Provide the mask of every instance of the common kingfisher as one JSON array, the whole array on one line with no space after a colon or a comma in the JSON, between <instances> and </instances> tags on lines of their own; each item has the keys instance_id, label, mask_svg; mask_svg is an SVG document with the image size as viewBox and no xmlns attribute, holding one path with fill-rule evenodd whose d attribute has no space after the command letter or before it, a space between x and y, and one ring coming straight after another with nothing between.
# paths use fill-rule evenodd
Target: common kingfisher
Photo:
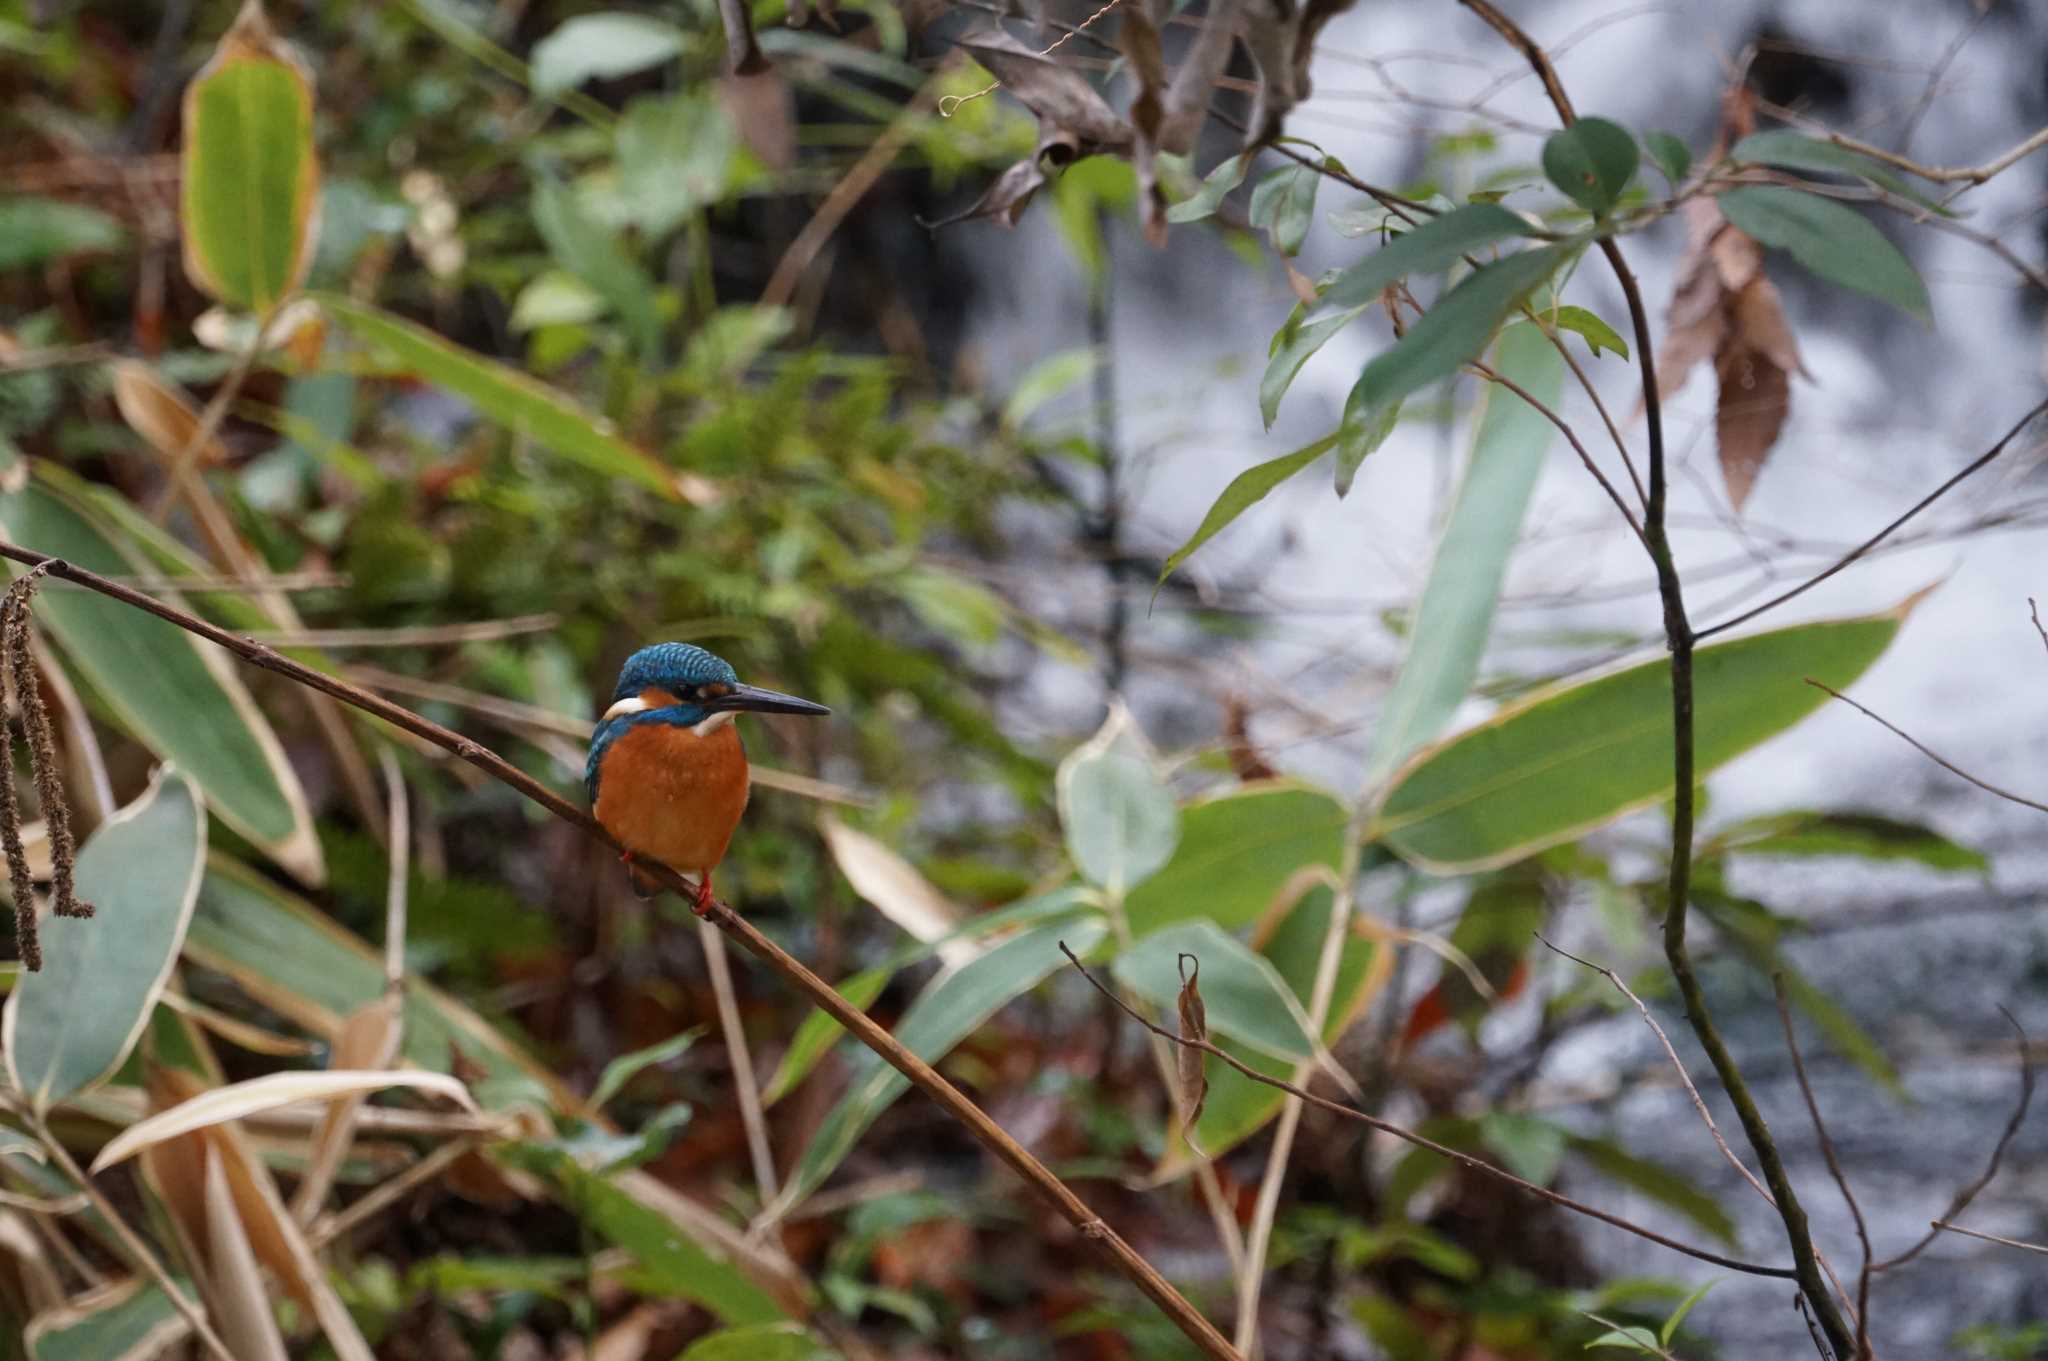
<instances>
[{"instance_id":1,"label":"common kingfisher","mask_svg":"<svg viewBox=\"0 0 2048 1361\"><path fill-rule=\"evenodd\" d=\"M653 861L698 878L692 911L702 916L712 904L712 873L721 861L745 809L749 792L749 768L734 720L743 711L813 715L829 714L825 705L740 683L729 663L697 645L671 642L642 648L626 661L609 705L594 731L586 767L586 787L597 822L620 844L636 893L650 898L656 890L635 865L636 858Z\"/></svg>"}]
</instances>

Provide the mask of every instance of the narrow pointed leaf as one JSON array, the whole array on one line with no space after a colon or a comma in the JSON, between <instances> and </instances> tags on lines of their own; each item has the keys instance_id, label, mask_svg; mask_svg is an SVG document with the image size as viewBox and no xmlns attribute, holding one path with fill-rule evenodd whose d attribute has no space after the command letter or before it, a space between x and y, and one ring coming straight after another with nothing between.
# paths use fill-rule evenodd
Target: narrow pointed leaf
<instances>
[{"instance_id":1,"label":"narrow pointed leaf","mask_svg":"<svg viewBox=\"0 0 2048 1361\"><path fill-rule=\"evenodd\" d=\"M1501 585L1555 429L1544 415L1512 391L1488 383L1471 453L1417 610L1408 653L1379 718L1366 771L1366 787L1373 788L1413 752L1439 734L1471 691L1492 629ZM1493 363L1502 374L1553 407L1562 391L1564 366L1552 343L1532 324L1516 324L1503 333Z\"/></svg>"},{"instance_id":2,"label":"narrow pointed leaf","mask_svg":"<svg viewBox=\"0 0 2048 1361\"><path fill-rule=\"evenodd\" d=\"M470 401L484 417L530 437L563 457L606 476L634 481L672 498L678 496L673 475L649 455L618 437L609 421L584 410L563 395L523 373L452 344L427 329L337 294L318 294L319 305L360 340L387 353L402 369Z\"/></svg>"},{"instance_id":3,"label":"narrow pointed leaf","mask_svg":"<svg viewBox=\"0 0 2048 1361\"><path fill-rule=\"evenodd\" d=\"M1861 179L1917 205L1949 217L1954 214L1912 187L1906 180L1876 159L1793 130L1781 128L1754 133L1738 142L1729 153L1732 160L1849 176Z\"/></svg>"},{"instance_id":4,"label":"narrow pointed leaf","mask_svg":"<svg viewBox=\"0 0 2048 1361\"><path fill-rule=\"evenodd\" d=\"M1278 405L1302 367L1325 343L1359 316L1366 309L1362 306L1302 323L1297 317L1277 340L1278 344L1271 357L1260 384L1260 408L1265 427L1270 429L1277 414Z\"/></svg>"},{"instance_id":5,"label":"narrow pointed leaf","mask_svg":"<svg viewBox=\"0 0 2048 1361\"><path fill-rule=\"evenodd\" d=\"M158 756L174 764L203 791L210 812L258 846L305 884L324 883L324 866L305 795L277 737L222 651L170 624L95 593L79 590L43 590L34 611L79 674L134 737ZM79 504L37 481L0 496L0 528L8 540L117 579L142 574L146 559L129 543L106 532ZM173 592L154 592L169 604L183 604Z\"/></svg>"},{"instance_id":6,"label":"narrow pointed leaf","mask_svg":"<svg viewBox=\"0 0 2048 1361\"><path fill-rule=\"evenodd\" d=\"M131 1277L88 1292L57 1308L37 1315L22 1332L34 1361L153 1361L190 1333L190 1327L170 1300L153 1284ZM190 1282L179 1278L175 1283L190 1296L192 1288Z\"/></svg>"},{"instance_id":7,"label":"narrow pointed leaf","mask_svg":"<svg viewBox=\"0 0 2048 1361\"><path fill-rule=\"evenodd\" d=\"M1565 246L1552 246L1514 254L1473 273L1437 301L1409 329L1404 337L1368 363L1359 383L1359 400L1376 406L1401 400L1416 390L1450 376L1483 351L1498 326L1518 304L1565 262L1570 250Z\"/></svg>"},{"instance_id":8,"label":"narrow pointed leaf","mask_svg":"<svg viewBox=\"0 0 2048 1361\"><path fill-rule=\"evenodd\" d=\"M1250 507L1261 500L1279 485L1306 468L1335 444L1338 437L1333 433L1291 453L1254 466L1235 477L1219 496L1193 535L1165 561L1160 580L1164 581L1193 553Z\"/></svg>"},{"instance_id":9,"label":"narrow pointed leaf","mask_svg":"<svg viewBox=\"0 0 2048 1361\"><path fill-rule=\"evenodd\" d=\"M1317 306L1326 309L1346 309L1373 303L1386 288L1407 275L1443 273L1471 253L1485 250L1502 242L1531 235L1537 229L1519 215L1494 203L1473 203L1426 220L1404 232L1340 275L1320 297Z\"/></svg>"},{"instance_id":10,"label":"narrow pointed leaf","mask_svg":"<svg viewBox=\"0 0 2048 1361\"><path fill-rule=\"evenodd\" d=\"M1079 955L1086 955L1108 932L1100 919L1040 926L1009 939L963 967L943 973L923 991L904 1016L895 1033L898 1040L928 1062L935 1063L1013 999L1032 989L1065 963L1057 945L1062 939ZM798 1204L824 1182L883 1111L908 1089L908 1080L869 1050L856 1055L855 1071L845 1095L821 1123L777 1204L785 1210Z\"/></svg>"},{"instance_id":11,"label":"narrow pointed leaf","mask_svg":"<svg viewBox=\"0 0 2048 1361\"><path fill-rule=\"evenodd\" d=\"M1465 873L1505 864L1586 833L1624 814L1670 797L1673 789L1669 661L1659 658L1590 680L1571 682L1526 698L1482 724L1420 753L1397 774L1369 832L1412 862L1439 874ZM1913 601L1882 614L1796 625L1702 648L1695 656L1696 769L1701 777L1797 723L1827 700L1824 692L1804 683L1809 676L1844 689L1873 664L1895 638Z\"/></svg>"},{"instance_id":12,"label":"narrow pointed leaf","mask_svg":"<svg viewBox=\"0 0 2048 1361\"><path fill-rule=\"evenodd\" d=\"M205 806L198 792L182 774L163 767L143 795L93 832L80 852L77 867L77 896L97 909L92 919L48 917L42 924L45 967L41 972L20 974L6 1002L3 1022L6 1067L13 1087L42 1112L112 1075L131 1052L177 959L194 907L206 845Z\"/></svg>"},{"instance_id":13,"label":"narrow pointed leaf","mask_svg":"<svg viewBox=\"0 0 2048 1361\"><path fill-rule=\"evenodd\" d=\"M1885 301L1926 322L1931 322L1931 304L1925 284L1912 264L1866 217L1848 206L1806 191L1774 186L1760 186L1727 191L1715 200L1725 217L1740 230L1765 245L1781 249L1818 276Z\"/></svg>"},{"instance_id":14,"label":"narrow pointed leaf","mask_svg":"<svg viewBox=\"0 0 2048 1361\"><path fill-rule=\"evenodd\" d=\"M318 212L318 168L313 145L313 89L305 68L271 28L257 0L249 0L208 61L187 87L183 106L182 215L186 271L197 286L226 305L263 313L299 287L311 262Z\"/></svg>"}]
</instances>

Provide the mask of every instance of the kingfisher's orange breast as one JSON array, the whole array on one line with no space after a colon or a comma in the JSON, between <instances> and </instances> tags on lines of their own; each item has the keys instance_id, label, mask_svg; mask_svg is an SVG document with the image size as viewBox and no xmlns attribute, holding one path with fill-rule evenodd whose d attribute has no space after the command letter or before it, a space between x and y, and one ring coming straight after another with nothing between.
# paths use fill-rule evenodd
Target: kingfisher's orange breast
<instances>
[{"instance_id":1,"label":"kingfisher's orange breast","mask_svg":"<svg viewBox=\"0 0 2048 1361\"><path fill-rule=\"evenodd\" d=\"M748 767L735 723L729 719L702 735L693 728L658 722L638 723L621 733L605 754L594 813L602 825L631 852L690 874L706 874L720 863L746 806L749 789Z\"/></svg>"}]
</instances>

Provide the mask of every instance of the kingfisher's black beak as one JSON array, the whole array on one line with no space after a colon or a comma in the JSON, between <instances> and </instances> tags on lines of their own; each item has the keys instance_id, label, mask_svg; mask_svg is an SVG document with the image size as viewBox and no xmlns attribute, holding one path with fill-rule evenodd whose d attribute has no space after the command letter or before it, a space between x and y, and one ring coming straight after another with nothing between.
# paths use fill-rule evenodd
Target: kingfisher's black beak
<instances>
[{"instance_id":1,"label":"kingfisher's black beak","mask_svg":"<svg viewBox=\"0 0 2048 1361\"><path fill-rule=\"evenodd\" d=\"M801 698L757 687L741 684L733 687L730 693L706 698L699 702L702 708L714 711L727 710L819 716L831 713L827 707Z\"/></svg>"}]
</instances>

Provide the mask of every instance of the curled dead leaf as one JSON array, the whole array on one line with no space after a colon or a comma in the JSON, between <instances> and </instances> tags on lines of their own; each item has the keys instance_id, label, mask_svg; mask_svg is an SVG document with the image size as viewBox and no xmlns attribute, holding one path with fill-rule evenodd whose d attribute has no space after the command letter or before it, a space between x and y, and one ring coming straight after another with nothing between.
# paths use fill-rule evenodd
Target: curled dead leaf
<instances>
[{"instance_id":1,"label":"curled dead leaf","mask_svg":"<svg viewBox=\"0 0 2048 1361\"><path fill-rule=\"evenodd\" d=\"M178 466L194 436L200 432L202 420L199 412L182 390L163 380L152 367L139 361L123 359L111 365L115 402L124 420L170 466ZM197 453L197 466L216 466L227 461L228 452L217 436L209 436Z\"/></svg>"},{"instance_id":2,"label":"curled dead leaf","mask_svg":"<svg viewBox=\"0 0 2048 1361\"><path fill-rule=\"evenodd\" d=\"M1186 1137L1191 1147L1201 1152L1194 1138L1194 1130L1206 1102L1207 1086L1205 1066L1206 1053L1190 1044L1176 1045L1176 1071ZM1178 955L1181 986L1177 1001L1181 1038L1191 1042L1207 1042L1206 1008L1199 990L1200 961L1196 956L1183 952Z\"/></svg>"}]
</instances>

